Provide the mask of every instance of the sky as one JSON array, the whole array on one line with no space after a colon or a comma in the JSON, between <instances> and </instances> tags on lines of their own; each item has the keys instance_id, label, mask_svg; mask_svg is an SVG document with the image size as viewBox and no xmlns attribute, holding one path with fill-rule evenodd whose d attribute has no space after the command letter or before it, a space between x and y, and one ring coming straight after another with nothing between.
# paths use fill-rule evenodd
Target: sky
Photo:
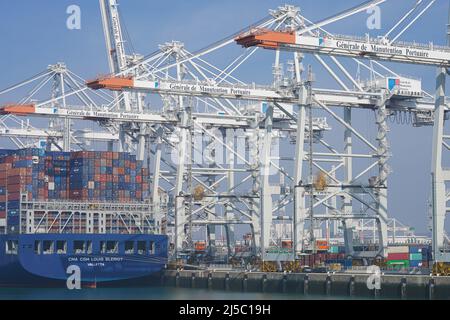
<instances>
[{"instance_id":1,"label":"sky","mask_svg":"<svg viewBox=\"0 0 450 320\"><path fill-rule=\"evenodd\" d=\"M91 78L108 72L105 46L98 2L91 0L16 0L12 1L0 1L0 34L2 42L0 52L0 88L5 88L45 69L49 65L63 60L71 70L85 78ZM158 45L173 40L183 41L189 50L195 51L226 37L267 16L269 10L285 4L287 0L192 0L188 1L176 0L154 1L142 0L122 1L120 9L129 39L128 47L145 55L158 50ZM427 201L430 193L431 140L432 136L431 128L415 128L410 125L391 125L389 136L392 156L390 163L393 172L390 177L389 214L416 228L417 233L428 233ZM372 37L384 34L415 1L411 0L396 1L390 0L381 6L381 30L369 30L365 24L369 14L363 13L327 27L330 32L362 36L368 32ZM431 41L438 44L445 44L445 35L448 7L448 0L437 0L434 6L408 31L402 36L401 40L427 43ZM300 7L302 14L311 20L317 21L363 2L363 0L291 0L289 4ZM395 64L386 64L401 74L413 75L422 79L422 88L433 94L435 83L435 69ZM253 67L243 68L241 75L245 80L263 84L271 82L271 63L265 63L267 57L255 58ZM66 26L67 15L66 10L69 5L78 5L81 9L81 30L68 30ZM317 87L330 88L336 84L323 70L316 68ZM357 119L363 121L360 125L364 127L365 116ZM17 98L11 95L9 99Z\"/></svg>"}]
</instances>

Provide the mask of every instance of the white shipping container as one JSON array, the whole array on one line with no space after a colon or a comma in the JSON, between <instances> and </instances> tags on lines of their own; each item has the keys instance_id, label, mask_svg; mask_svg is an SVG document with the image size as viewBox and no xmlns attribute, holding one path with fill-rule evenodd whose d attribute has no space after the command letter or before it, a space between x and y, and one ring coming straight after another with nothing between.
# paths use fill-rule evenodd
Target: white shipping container
<instances>
[{"instance_id":1,"label":"white shipping container","mask_svg":"<svg viewBox=\"0 0 450 320\"><path fill-rule=\"evenodd\" d=\"M393 247L388 247L388 253L409 253L409 247L407 246L391 246Z\"/></svg>"},{"instance_id":2,"label":"white shipping container","mask_svg":"<svg viewBox=\"0 0 450 320\"><path fill-rule=\"evenodd\" d=\"M48 185L48 190L55 190L55 186L54 182L49 182Z\"/></svg>"}]
</instances>

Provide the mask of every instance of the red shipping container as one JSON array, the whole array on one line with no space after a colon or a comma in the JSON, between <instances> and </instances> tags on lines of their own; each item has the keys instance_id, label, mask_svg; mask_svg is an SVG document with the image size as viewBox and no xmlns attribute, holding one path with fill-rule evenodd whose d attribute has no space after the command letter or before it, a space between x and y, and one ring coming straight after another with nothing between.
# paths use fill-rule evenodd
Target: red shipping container
<instances>
[{"instance_id":1,"label":"red shipping container","mask_svg":"<svg viewBox=\"0 0 450 320\"><path fill-rule=\"evenodd\" d=\"M7 171L11 169L12 168L12 164L10 163L0 163L0 171Z\"/></svg>"},{"instance_id":2,"label":"red shipping container","mask_svg":"<svg viewBox=\"0 0 450 320\"><path fill-rule=\"evenodd\" d=\"M70 193L70 197L79 197L81 194L82 193L78 190L71 190Z\"/></svg>"},{"instance_id":3,"label":"red shipping container","mask_svg":"<svg viewBox=\"0 0 450 320\"><path fill-rule=\"evenodd\" d=\"M8 193L8 201L15 201L20 200L20 192L16 192L12 193Z\"/></svg>"},{"instance_id":4,"label":"red shipping container","mask_svg":"<svg viewBox=\"0 0 450 320\"><path fill-rule=\"evenodd\" d=\"M409 260L409 253L389 253L388 256L388 260Z\"/></svg>"},{"instance_id":5,"label":"red shipping container","mask_svg":"<svg viewBox=\"0 0 450 320\"><path fill-rule=\"evenodd\" d=\"M12 185L8 185L8 193L9 195L13 193L20 192L22 190L23 186L23 184L10 184Z\"/></svg>"},{"instance_id":6,"label":"red shipping container","mask_svg":"<svg viewBox=\"0 0 450 320\"><path fill-rule=\"evenodd\" d=\"M6 217L6 211L0 211L0 219L5 219Z\"/></svg>"},{"instance_id":7,"label":"red shipping container","mask_svg":"<svg viewBox=\"0 0 450 320\"><path fill-rule=\"evenodd\" d=\"M31 175L32 173L32 168L14 168L9 170L8 173L9 176L18 176Z\"/></svg>"},{"instance_id":8,"label":"red shipping container","mask_svg":"<svg viewBox=\"0 0 450 320\"><path fill-rule=\"evenodd\" d=\"M22 185L31 184L32 182L32 178L28 176L11 176L13 177L8 177L7 184L9 186L18 184Z\"/></svg>"}]
</instances>

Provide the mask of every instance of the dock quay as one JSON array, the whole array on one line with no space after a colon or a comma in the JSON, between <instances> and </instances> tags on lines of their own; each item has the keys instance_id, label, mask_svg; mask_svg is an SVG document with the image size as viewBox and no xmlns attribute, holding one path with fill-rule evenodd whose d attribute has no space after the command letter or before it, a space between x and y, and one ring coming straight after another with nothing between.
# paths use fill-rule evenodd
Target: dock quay
<instances>
[{"instance_id":1,"label":"dock quay","mask_svg":"<svg viewBox=\"0 0 450 320\"><path fill-rule=\"evenodd\" d=\"M438 300L450 298L450 277L442 276L391 274L380 275L380 289L368 289L367 282L371 274L355 273L274 273L253 272L204 270L200 271L194 270L165 270L161 275L161 285L172 287L247 292L280 293L307 295L317 295L335 297L341 297L346 296L353 299L363 298L386 299L419 299Z\"/></svg>"}]
</instances>

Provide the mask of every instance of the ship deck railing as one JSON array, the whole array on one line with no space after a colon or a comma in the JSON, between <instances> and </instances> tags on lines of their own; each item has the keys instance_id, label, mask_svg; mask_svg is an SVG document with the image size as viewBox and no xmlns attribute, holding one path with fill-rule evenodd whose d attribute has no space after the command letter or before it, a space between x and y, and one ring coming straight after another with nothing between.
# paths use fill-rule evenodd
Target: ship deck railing
<instances>
[{"instance_id":1,"label":"ship deck railing","mask_svg":"<svg viewBox=\"0 0 450 320\"><path fill-rule=\"evenodd\" d=\"M95 211L130 211L149 212L153 212L154 206L153 204L145 202L122 202L100 201L88 201L90 202L83 201L61 200L48 201L28 200L23 200L21 203L23 209L42 210L72 210Z\"/></svg>"}]
</instances>

